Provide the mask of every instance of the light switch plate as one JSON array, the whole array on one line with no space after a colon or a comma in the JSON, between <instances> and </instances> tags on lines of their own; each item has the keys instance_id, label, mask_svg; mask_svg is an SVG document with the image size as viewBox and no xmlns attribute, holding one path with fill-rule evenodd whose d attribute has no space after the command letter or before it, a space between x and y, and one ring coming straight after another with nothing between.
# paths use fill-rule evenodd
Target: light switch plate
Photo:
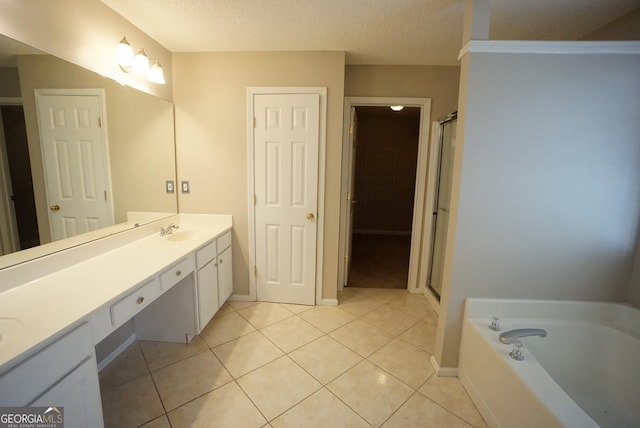
<instances>
[{"instance_id":1,"label":"light switch plate","mask_svg":"<svg viewBox=\"0 0 640 428\"><path fill-rule=\"evenodd\" d=\"M167 180L166 183L166 193L174 193L175 191L175 185L174 181L170 180Z\"/></svg>"},{"instance_id":2,"label":"light switch plate","mask_svg":"<svg viewBox=\"0 0 640 428\"><path fill-rule=\"evenodd\" d=\"M182 181L181 184L182 193L190 193L190 188L189 181Z\"/></svg>"}]
</instances>

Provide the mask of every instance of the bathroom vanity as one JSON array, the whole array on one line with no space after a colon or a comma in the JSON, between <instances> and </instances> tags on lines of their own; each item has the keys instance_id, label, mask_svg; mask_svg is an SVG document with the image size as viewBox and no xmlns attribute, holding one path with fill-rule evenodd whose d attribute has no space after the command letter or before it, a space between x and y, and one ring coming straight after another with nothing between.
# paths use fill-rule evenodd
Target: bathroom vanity
<instances>
[{"instance_id":1,"label":"bathroom vanity","mask_svg":"<svg viewBox=\"0 0 640 428\"><path fill-rule=\"evenodd\" d=\"M0 406L63 406L65 427L101 427L103 423L95 345L132 318L136 339L187 343L203 329L231 293L233 286L232 275L231 216L181 214L59 253L0 272ZM159 229L171 223L180 226L170 234L160 236Z\"/></svg>"}]
</instances>

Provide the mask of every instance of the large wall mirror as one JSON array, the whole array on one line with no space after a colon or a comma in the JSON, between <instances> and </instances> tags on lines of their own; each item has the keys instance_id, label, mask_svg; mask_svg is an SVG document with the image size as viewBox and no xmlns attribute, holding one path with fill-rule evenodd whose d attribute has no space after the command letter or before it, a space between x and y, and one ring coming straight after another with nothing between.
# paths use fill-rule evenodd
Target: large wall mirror
<instances>
[{"instance_id":1,"label":"large wall mirror","mask_svg":"<svg viewBox=\"0 0 640 428\"><path fill-rule=\"evenodd\" d=\"M177 212L177 195L167 191L167 181L176 181L173 103L126 86L4 36L0 36L0 269L166 217ZM60 239L54 232L57 200L52 201L51 180L63 181L70 177L63 174L52 174L43 145L43 111L36 98L44 94L75 94L94 91L100 94L101 111L100 124L105 141L104 161L106 182L105 187L96 187L93 195L109 201L109 221L96 226L97 222L86 227L87 233L74 233L74 227L70 227L66 238ZM53 157L63 154L66 150L63 146ZM89 180L81 186L94 185Z\"/></svg>"}]
</instances>

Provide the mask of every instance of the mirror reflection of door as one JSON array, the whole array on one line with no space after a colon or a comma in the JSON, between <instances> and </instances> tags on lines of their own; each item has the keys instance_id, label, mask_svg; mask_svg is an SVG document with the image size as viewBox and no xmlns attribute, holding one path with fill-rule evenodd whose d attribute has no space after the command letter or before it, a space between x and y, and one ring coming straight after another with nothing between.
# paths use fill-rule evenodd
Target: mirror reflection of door
<instances>
[{"instance_id":1,"label":"mirror reflection of door","mask_svg":"<svg viewBox=\"0 0 640 428\"><path fill-rule=\"evenodd\" d=\"M84 90L82 94L72 91L60 94L37 91L36 96L41 145L43 156L49 219L53 241L92 231L113 224L113 210L110 194L108 173L109 169L105 133L102 126L104 120L103 105L103 93L99 90Z\"/></svg>"},{"instance_id":2,"label":"mirror reflection of door","mask_svg":"<svg viewBox=\"0 0 640 428\"><path fill-rule=\"evenodd\" d=\"M441 122L440 143L440 160L438 168L438 178L436 190L436 204L433 211L434 217L434 235L432 253L432 259L428 281L429 288L434 292L438 299L440 299L442 288L442 274L444 262L444 254L446 245L450 203L451 195L451 183L453 164L453 156L455 144L457 119Z\"/></svg>"},{"instance_id":3,"label":"mirror reflection of door","mask_svg":"<svg viewBox=\"0 0 640 428\"><path fill-rule=\"evenodd\" d=\"M0 254L6 254L40 245L39 235L27 139L24 113L22 105L1 105L0 110L0 196L2 200L0 204L0 225L1 249Z\"/></svg>"}]
</instances>

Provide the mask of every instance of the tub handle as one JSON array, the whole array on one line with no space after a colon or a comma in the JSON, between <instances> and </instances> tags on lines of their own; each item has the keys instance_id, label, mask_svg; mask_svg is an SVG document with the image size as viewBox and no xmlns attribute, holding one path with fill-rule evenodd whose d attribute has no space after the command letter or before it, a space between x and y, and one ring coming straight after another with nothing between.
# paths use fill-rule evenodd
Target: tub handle
<instances>
[{"instance_id":1,"label":"tub handle","mask_svg":"<svg viewBox=\"0 0 640 428\"><path fill-rule=\"evenodd\" d=\"M529 328L524 328L522 329L516 329L507 331L500 333L499 338L500 342L504 344L508 344L513 343L519 338L533 336L547 337L547 333L545 329Z\"/></svg>"}]
</instances>

